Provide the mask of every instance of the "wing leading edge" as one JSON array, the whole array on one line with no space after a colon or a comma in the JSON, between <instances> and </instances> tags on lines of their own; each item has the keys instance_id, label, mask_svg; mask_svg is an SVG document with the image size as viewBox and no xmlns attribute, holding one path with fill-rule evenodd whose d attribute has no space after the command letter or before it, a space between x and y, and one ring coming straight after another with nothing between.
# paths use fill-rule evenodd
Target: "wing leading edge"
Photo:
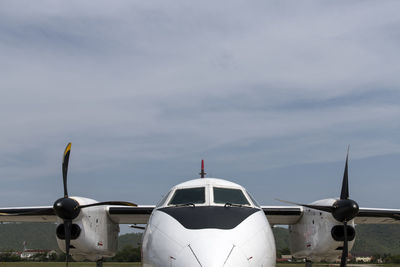
<instances>
[{"instance_id":1,"label":"wing leading edge","mask_svg":"<svg viewBox=\"0 0 400 267\"><path fill-rule=\"evenodd\" d=\"M354 220L356 224L400 224L400 209L389 209L367 208L360 208L358 213ZM295 224L299 221L303 214L304 208L300 206L261 206L268 219L271 225L290 225Z\"/></svg>"},{"instance_id":2,"label":"wing leading edge","mask_svg":"<svg viewBox=\"0 0 400 267\"><path fill-rule=\"evenodd\" d=\"M55 214L52 206L37 206L33 207L22 207L0 208L0 222L57 222L57 217ZM140 206L136 207L116 206L107 206L106 209L112 221L121 224L146 224L155 206ZM271 225L289 225L296 224L301 218L303 216L304 208L300 206L262 206L262 209ZM354 218L356 224L400 224L400 209L360 208L359 212L355 219Z\"/></svg>"},{"instance_id":3,"label":"wing leading edge","mask_svg":"<svg viewBox=\"0 0 400 267\"><path fill-rule=\"evenodd\" d=\"M4 208L0 208L0 222L57 222L57 217L52 206L36 206L34 207L20 207ZM106 206L106 210L108 213L112 221L116 223L123 224L146 224L154 207L155 206L140 206L136 207L116 206Z\"/></svg>"},{"instance_id":4,"label":"wing leading edge","mask_svg":"<svg viewBox=\"0 0 400 267\"><path fill-rule=\"evenodd\" d=\"M261 207L265 214L268 220L271 225L290 225L295 224L299 221L303 214L303 207L299 206L263 206Z\"/></svg>"},{"instance_id":5,"label":"wing leading edge","mask_svg":"<svg viewBox=\"0 0 400 267\"><path fill-rule=\"evenodd\" d=\"M367 208L360 208L357 217L354 219L356 224L400 224L400 209L389 209Z\"/></svg>"},{"instance_id":6,"label":"wing leading edge","mask_svg":"<svg viewBox=\"0 0 400 267\"><path fill-rule=\"evenodd\" d=\"M57 222L57 217L55 214L52 206L37 206L35 207L22 207L4 208L0 208L0 222Z\"/></svg>"},{"instance_id":7,"label":"wing leading edge","mask_svg":"<svg viewBox=\"0 0 400 267\"><path fill-rule=\"evenodd\" d=\"M148 221L152 212L155 207L156 206L142 206L132 207L120 206L122 207L116 206L111 206L107 208L109 216L110 216L111 220L117 223L122 224L147 224Z\"/></svg>"}]
</instances>

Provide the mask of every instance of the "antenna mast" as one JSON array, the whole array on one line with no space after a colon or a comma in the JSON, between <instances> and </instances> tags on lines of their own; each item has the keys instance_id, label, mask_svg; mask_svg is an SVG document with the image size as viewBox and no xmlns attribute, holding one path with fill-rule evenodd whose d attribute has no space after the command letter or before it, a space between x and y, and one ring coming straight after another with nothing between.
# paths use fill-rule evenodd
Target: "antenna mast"
<instances>
[{"instance_id":1,"label":"antenna mast","mask_svg":"<svg viewBox=\"0 0 400 267\"><path fill-rule=\"evenodd\" d=\"M201 178L205 178L206 172L205 174L204 167L204 161L202 158L201 165L201 172L199 173Z\"/></svg>"}]
</instances>

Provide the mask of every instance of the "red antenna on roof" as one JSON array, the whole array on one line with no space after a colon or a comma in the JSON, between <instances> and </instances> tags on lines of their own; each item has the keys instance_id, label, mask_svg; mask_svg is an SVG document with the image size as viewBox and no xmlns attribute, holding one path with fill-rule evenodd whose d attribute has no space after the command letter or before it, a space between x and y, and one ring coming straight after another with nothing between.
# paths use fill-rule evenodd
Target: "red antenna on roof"
<instances>
[{"instance_id":1,"label":"red antenna on roof","mask_svg":"<svg viewBox=\"0 0 400 267\"><path fill-rule=\"evenodd\" d=\"M201 172L199 173L201 178L205 178L206 172L205 174L204 167L204 161L202 158L201 165Z\"/></svg>"}]
</instances>

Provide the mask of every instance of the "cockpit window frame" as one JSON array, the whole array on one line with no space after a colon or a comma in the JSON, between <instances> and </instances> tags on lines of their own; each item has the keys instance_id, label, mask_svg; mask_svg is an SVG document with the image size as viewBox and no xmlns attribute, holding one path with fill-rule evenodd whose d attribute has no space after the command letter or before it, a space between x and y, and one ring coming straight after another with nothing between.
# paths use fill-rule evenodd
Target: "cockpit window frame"
<instances>
[{"instance_id":1,"label":"cockpit window frame","mask_svg":"<svg viewBox=\"0 0 400 267\"><path fill-rule=\"evenodd\" d=\"M162 197L158 203L157 202L156 208L158 208L167 205L165 204L170 202L169 201L171 194L173 190L169 190L171 191L168 191L168 193Z\"/></svg>"},{"instance_id":2,"label":"cockpit window frame","mask_svg":"<svg viewBox=\"0 0 400 267\"><path fill-rule=\"evenodd\" d=\"M172 190L171 195L168 199L168 201L166 201L164 206L177 206L177 204L171 204L171 202L174 198L176 194L177 191L180 190L190 189L203 188L204 190L204 202L202 203L192 203L196 206L202 206L209 205L209 201L208 192L209 190L207 186L193 186L191 187L186 187L174 188L176 189Z\"/></svg>"},{"instance_id":3,"label":"cockpit window frame","mask_svg":"<svg viewBox=\"0 0 400 267\"><path fill-rule=\"evenodd\" d=\"M218 188L227 189L237 190L241 191L245 199L247 200L248 204L242 204L243 207L254 207L256 206L247 194L246 190L245 190L242 188L225 186L221 185L215 185L210 188L210 193L212 196L211 202L209 202L213 204L211 205L221 206L225 206L226 203L219 203L215 202L214 189L214 188ZM230 203L233 204L238 204L236 203Z\"/></svg>"},{"instance_id":4,"label":"cockpit window frame","mask_svg":"<svg viewBox=\"0 0 400 267\"><path fill-rule=\"evenodd\" d=\"M257 201L250 193L251 192L248 192L245 188L244 191L245 195L249 196L248 197L248 199L250 199L254 206L258 208L262 208L261 207Z\"/></svg>"}]
</instances>

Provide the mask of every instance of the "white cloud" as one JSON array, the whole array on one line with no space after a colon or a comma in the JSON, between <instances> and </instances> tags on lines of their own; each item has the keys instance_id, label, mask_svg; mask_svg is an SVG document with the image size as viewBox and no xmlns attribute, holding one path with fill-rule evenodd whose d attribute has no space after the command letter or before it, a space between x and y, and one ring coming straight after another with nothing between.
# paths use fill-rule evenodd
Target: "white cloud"
<instances>
[{"instance_id":1,"label":"white cloud","mask_svg":"<svg viewBox=\"0 0 400 267\"><path fill-rule=\"evenodd\" d=\"M74 142L75 171L84 173L114 170L124 176L121 163L171 161L177 166L183 160L189 161L202 155L214 155L222 170L234 160L242 159L244 170L341 160L347 143L354 145L354 158L399 153L398 131L399 101L399 27L398 2L354 1L323 3L316 1L291 2L273 1L248 3L243 1L189 3L185 1L164 2L96 1L55 1L27 2L3 1L0 5L0 117L2 125L0 135L0 157L3 161L0 175L7 177L29 177L33 180L59 173L53 164L59 164L61 151L67 141ZM28 161L30 154L38 155L33 164Z\"/></svg>"}]
</instances>

